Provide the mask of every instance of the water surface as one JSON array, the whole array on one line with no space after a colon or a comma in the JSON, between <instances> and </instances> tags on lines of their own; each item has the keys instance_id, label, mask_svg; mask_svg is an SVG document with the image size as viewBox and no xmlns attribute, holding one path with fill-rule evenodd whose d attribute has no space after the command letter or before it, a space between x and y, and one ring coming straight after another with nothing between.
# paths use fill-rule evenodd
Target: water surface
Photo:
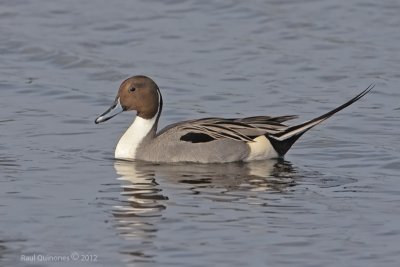
<instances>
[{"instance_id":1,"label":"water surface","mask_svg":"<svg viewBox=\"0 0 400 267\"><path fill-rule=\"evenodd\" d=\"M160 1L34 1L0 1L0 108L0 266L346 266L397 266L400 261L400 159L400 76L398 71L400 64L400 4L396 1L353 0L349 1L196 1L182 0ZM349 99L373 82L376 88L360 101L303 136L283 161L205 165L191 164L166 165L115 161L112 157L116 141L133 118L134 114L123 114L102 125L94 125L94 118L111 104L121 80L135 74L144 74L152 77L160 86L164 99L164 111L160 121L161 127L180 120L213 116L300 115L300 122L324 113ZM33 255L70 257L60 262L22 259ZM75 252L80 256L75 262L72 258Z\"/></svg>"}]
</instances>

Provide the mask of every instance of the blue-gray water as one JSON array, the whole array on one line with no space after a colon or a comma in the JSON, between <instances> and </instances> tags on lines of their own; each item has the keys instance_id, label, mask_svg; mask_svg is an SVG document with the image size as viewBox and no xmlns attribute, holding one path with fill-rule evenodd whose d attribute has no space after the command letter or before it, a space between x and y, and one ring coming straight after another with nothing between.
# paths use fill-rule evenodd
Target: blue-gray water
<instances>
[{"instance_id":1,"label":"blue-gray water","mask_svg":"<svg viewBox=\"0 0 400 267\"><path fill-rule=\"evenodd\" d=\"M0 3L0 266L398 266L400 259L400 3L396 0L282 1L239 0L201 1L191 0L143 1L41 1L13 0ZM377 86L369 95L303 136L288 154L284 162L264 161L247 164L203 165L159 165L118 162L112 159L115 144L135 114L121 115L102 125L94 125L94 118L110 106L121 80L135 74L147 74L158 83L165 98L161 126L181 120L211 116L239 116L300 114L299 122L315 117L346 101L372 83ZM43 259L47 256L65 256L61 263Z\"/></svg>"}]
</instances>

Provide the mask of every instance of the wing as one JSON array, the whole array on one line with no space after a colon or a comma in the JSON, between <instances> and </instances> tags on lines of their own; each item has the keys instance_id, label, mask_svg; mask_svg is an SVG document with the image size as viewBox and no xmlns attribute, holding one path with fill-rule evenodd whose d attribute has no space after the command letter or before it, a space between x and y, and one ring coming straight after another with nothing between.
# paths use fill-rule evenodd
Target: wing
<instances>
[{"instance_id":1,"label":"wing","mask_svg":"<svg viewBox=\"0 0 400 267\"><path fill-rule=\"evenodd\" d=\"M291 115L289 116L281 116L277 117L263 116L258 116L242 118L233 118L229 119L217 118L206 118L195 120L186 121L168 126L160 131L159 135L161 135L172 130L173 130L180 135L180 140L194 143L209 142L214 140L229 139L239 141L251 142L257 136L268 134L273 134L287 129L289 127L281 123L289 120L297 118L297 116Z\"/></svg>"}]
</instances>

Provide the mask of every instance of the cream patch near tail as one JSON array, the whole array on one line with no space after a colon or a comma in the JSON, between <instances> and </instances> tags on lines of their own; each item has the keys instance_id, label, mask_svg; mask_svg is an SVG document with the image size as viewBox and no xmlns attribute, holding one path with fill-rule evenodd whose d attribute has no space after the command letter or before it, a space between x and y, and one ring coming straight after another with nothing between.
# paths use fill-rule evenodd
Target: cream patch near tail
<instances>
[{"instance_id":1,"label":"cream patch near tail","mask_svg":"<svg viewBox=\"0 0 400 267\"><path fill-rule=\"evenodd\" d=\"M264 159L277 158L278 154L272 146L269 140L263 135L253 138L253 142L246 142L249 146L250 150L250 152L248 156L244 161L260 160Z\"/></svg>"}]
</instances>

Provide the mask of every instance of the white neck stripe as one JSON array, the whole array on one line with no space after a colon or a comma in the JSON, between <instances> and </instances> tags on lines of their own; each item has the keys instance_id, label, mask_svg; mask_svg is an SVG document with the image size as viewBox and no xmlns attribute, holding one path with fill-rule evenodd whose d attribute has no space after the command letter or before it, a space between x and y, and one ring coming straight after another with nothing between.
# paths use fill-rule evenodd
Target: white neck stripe
<instances>
[{"instance_id":1,"label":"white neck stripe","mask_svg":"<svg viewBox=\"0 0 400 267\"><path fill-rule=\"evenodd\" d=\"M135 159L137 150L138 147L143 140L150 132L154 126L157 122L157 120L160 110L160 104L159 102L158 110L156 114L150 119L145 119L139 116L136 117L134 121L131 125L126 131L121 138L118 143L115 152L115 158L120 159ZM160 94L158 91L159 101L160 103Z\"/></svg>"}]
</instances>

